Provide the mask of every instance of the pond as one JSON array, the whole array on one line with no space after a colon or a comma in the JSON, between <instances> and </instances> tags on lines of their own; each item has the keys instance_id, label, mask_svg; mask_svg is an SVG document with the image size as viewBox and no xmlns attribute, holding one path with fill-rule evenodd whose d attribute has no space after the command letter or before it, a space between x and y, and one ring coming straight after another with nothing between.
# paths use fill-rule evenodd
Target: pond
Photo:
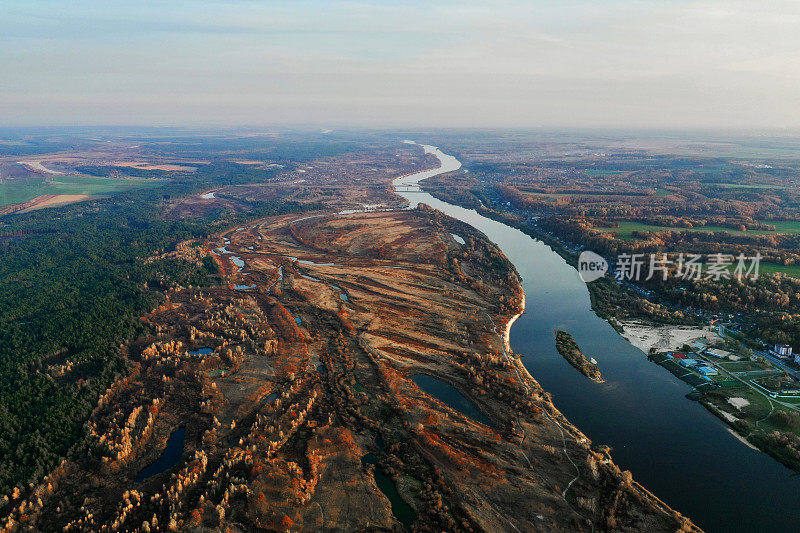
<instances>
[{"instance_id":1,"label":"pond","mask_svg":"<svg viewBox=\"0 0 800 533\"><path fill-rule=\"evenodd\" d=\"M451 234L451 235L456 242L462 245L466 244L465 243L465 240L460 236L456 234L452 233Z\"/></svg>"},{"instance_id":2,"label":"pond","mask_svg":"<svg viewBox=\"0 0 800 533\"><path fill-rule=\"evenodd\" d=\"M456 388L445 382L429 375L421 374L411 375L411 379L423 390L427 393L453 409L476 421L488 426L492 426L491 420L479 410L472 402L459 392Z\"/></svg>"},{"instance_id":3,"label":"pond","mask_svg":"<svg viewBox=\"0 0 800 533\"><path fill-rule=\"evenodd\" d=\"M409 530L416 519L417 514L414 510L400 495L394 481L382 471L381 467L377 464L377 460L374 454L369 453L362 457L362 465L370 464L374 466L373 473L376 484L383 494L389 499L393 515L404 527L404 529Z\"/></svg>"},{"instance_id":4,"label":"pond","mask_svg":"<svg viewBox=\"0 0 800 533\"><path fill-rule=\"evenodd\" d=\"M141 470L137 475L134 481L139 482L168 470L175 466L179 461L183 454L186 429L184 426L173 431L167 441L165 449L159 457L152 463Z\"/></svg>"}]
</instances>

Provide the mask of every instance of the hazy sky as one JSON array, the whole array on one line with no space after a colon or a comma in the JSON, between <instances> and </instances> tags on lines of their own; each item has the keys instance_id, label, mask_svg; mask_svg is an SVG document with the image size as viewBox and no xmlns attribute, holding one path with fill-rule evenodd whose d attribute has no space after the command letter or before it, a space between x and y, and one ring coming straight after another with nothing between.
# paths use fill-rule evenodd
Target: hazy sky
<instances>
[{"instance_id":1,"label":"hazy sky","mask_svg":"<svg viewBox=\"0 0 800 533\"><path fill-rule=\"evenodd\" d=\"M800 1L707 0L545 1L322 1L104 0L88 1L0 0L0 125L35 124L239 124L262 125L291 122L320 125L519 126L590 126L747 128L751 127L800 128Z\"/></svg>"}]
</instances>

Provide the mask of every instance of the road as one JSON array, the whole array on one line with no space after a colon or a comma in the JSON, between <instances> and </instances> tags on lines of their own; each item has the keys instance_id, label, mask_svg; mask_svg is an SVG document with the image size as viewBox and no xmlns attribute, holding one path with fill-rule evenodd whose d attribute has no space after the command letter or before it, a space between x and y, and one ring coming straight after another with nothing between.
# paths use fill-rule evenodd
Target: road
<instances>
[{"instance_id":1,"label":"road","mask_svg":"<svg viewBox=\"0 0 800 533\"><path fill-rule=\"evenodd\" d=\"M743 379L736 373L729 371L718 364L718 362L714 361L707 357L703 356L703 360L717 370L730 378L734 379L749 387L751 390L756 392L768 400L772 406L773 401L774 402L791 410L800 411L800 406L793 404L781 401L775 398L773 398L758 388L750 384L749 380Z\"/></svg>"},{"instance_id":2,"label":"road","mask_svg":"<svg viewBox=\"0 0 800 533\"><path fill-rule=\"evenodd\" d=\"M795 378L800 380L800 372L794 370L787 366L785 362L766 351L755 351L753 355L759 356L763 356L764 358L791 375Z\"/></svg>"}]
</instances>

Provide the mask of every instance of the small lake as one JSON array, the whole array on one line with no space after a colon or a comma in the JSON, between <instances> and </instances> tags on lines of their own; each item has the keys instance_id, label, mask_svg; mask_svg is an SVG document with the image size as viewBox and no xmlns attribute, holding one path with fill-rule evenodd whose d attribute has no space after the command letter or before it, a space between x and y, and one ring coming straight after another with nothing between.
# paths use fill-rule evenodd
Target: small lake
<instances>
[{"instance_id":1,"label":"small lake","mask_svg":"<svg viewBox=\"0 0 800 533\"><path fill-rule=\"evenodd\" d=\"M167 441L165 449L159 457L152 463L141 470L136 476L135 481L139 482L168 470L175 466L182 457L184 447L186 428L182 427L173 431Z\"/></svg>"},{"instance_id":2,"label":"small lake","mask_svg":"<svg viewBox=\"0 0 800 533\"><path fill-rule=\"evenodd\" d=\"M254 284L247 285L241 284L236 284L238 285L234 285L234 289L239 290L247 290L255 288L258 285Z\"/></svg>"},{"instance_id":3,"label":"small lake","mask_svg":"<svg viewBox=\"0 0 800 533\"><path fill-rule=\"evenodd\" d=\"M491 420L478 409L472 402L459 392L456 388L445 382L429 375L421 374L411 375L411 379L423 390L427 393L453 409L478 422L491 427L492 425Z\"/></svg>"},{"instance_id":4,"label":"small lake","mask_svg":"<svg viewBox=\"0 0 800 533\"><path fill-rule=\"evenodd\" d=\"M204 347L193 351L188 351L188 354L191 355L195 356L202 355L207 355L212 353L213 349L208 347Z\"/></svg>"},{"instance_id":5,"label":"small lake","mask_svg":"<svg viewBox=\"0 0 800 533\"><path fill-rule=\"evenodd\" d=\"M362 465L370 464L374 465L374 478L377 486L390 502L393 515L404 527L408 531L416 518L417 514L401 497L394 481L382 471L374 454L369 453L362 457Z\"/></svg>"}]
</instances>

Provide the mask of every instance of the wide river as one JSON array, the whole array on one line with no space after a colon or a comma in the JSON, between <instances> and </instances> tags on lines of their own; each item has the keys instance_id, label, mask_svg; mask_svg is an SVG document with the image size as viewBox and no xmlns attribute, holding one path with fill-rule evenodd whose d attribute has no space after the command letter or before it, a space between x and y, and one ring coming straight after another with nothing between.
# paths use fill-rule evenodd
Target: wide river
<instances>
[{"instance_id":1,"label":"wide river","mask_svg":"<svg viewBox=\"0 0 800 533\"><path fill-rule=\"evenodd\" d=\"M419 190L418 182L434 175L459 169L461 162L431 146L422 146L441 160L441 167L395 179L395 190L413 206L422 202L480 230L499 246L521 275L526 296L526 312L512 325L510 341L513 351L521 355L528 370L553 397L554 404L596 444L610 445L615 462L660 498L709 532L800 531L800 477L767 455L747 447L730 433L727 426L697 403L684 398L691 388L662 368L648 361L646 355L628 342L591 310L589 292L577 272L547 245L514 228L482 216L475 211L443 202ZM554 327L570 332L587 355L596 359L607 383L596 384L577 372L555 350Z\"/></svg>"}]
</instances>

